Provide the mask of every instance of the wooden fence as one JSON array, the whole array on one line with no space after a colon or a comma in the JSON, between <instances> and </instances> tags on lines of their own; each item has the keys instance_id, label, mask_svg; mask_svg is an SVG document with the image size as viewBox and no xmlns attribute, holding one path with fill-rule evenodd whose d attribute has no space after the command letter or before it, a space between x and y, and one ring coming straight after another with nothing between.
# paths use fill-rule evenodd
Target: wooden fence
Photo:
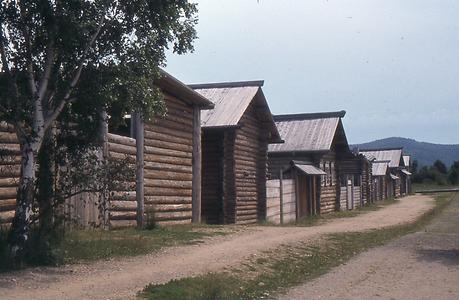
<instances>
[{"instance_id":1,"label":"wooden fence","mask_svg":"<svg viewBox=\"0 0 459 300\"><path fill-rule=\"evenodd\" d=\"M280 180L267 180L267 221L277 224L281 223L281 191ZM296 220L296 206L295 187L293 179L283 179L282 182L282 200L283 204L282 208L283 222L286 223Z\"/></svg>"}]
</instances>

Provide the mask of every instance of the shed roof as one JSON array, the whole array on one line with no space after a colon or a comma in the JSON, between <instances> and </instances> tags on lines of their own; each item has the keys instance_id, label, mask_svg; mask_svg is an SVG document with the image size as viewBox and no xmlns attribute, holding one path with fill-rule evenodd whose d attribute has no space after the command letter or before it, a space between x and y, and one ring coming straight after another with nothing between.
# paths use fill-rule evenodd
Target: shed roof
<instances>
[{"instance_id":1,"label":"shed roof","mask_svg":"<svg viewBox=\"0 0 459 300\"><path fill-rule=\"evenodd\" d=\"M404 163L402 157L402 148L386 148L384 149L361 149L359 152L364 155L368 157L372 157L376 158L377 161L381 161L386 160L390 161L389 166L391 168L395 168L400 166L404 166Z\"/></svg>"},{"instance_id":2,"label":"shed roof","mask_svg":"<svg viewBox=\"0 0 459 300\"><path fill-rule=\"evenodd\" d=\"M297 169L301 172L307 175L312 175L316 176L321 175L327 175L327 173L313 165L313 164L308 162L292 161L291 163L293 167Z\"/></svg>"},{"instance_id":3,"label":"shed roof","mask_svg":"<svg viewBox=\"0 0 459 300\"><path fill-rule=\"evenodd\" d=\"M348 149L347 141L341 121L341 118L345 116L345 111L318 113L304 114L279 115L273 116L282 138L286 142L283 144L269 145L269 152L318 152L331 150L334 139L338 132L342 133L344 141Z\"/></svg>"},{"instance_id":4,"label":"shed roof","mask_svg":"<svg viewBox=\"0 0 459 300\"><path fill-rule=\"evenodd\" d=\"M390 161L373 161L372 164L372 176L385 176L387 173L387 171L389 164Z\"/></svg>"},{"instance_id":5,"label":"shed roof","mask_svg":"<svg viewBox=\"0 0 459 300\"><path fill-rule=\"evenodd\" d=\"M238 127L241 119L251 103L257 100L257 107L263 111L262 121L270 128L272 142L281 142L280 136L271 114L268 104L261 88L265 82L262 81L248 81L244 82L233 82L217 83L193 84L188 86L193 89L204 97L214 102L215 108L212 110L202 112L201 119L201 124L203 128L223 128Z\"/></svg>"},{"instance_id":6,"label":"shed roof","mask_svg":"<svg viewBox=\"0 0 459 300\"><path fill-rule=\"evenodd\" d=\"M211 109L215 106L211 101L204 96L198 93L179 80L174 77L165 71L160 68L160 73L161 77L154 82L160 88L166 92L184 101L198 106L202 109Z\"/></svg>"}]
</instances>

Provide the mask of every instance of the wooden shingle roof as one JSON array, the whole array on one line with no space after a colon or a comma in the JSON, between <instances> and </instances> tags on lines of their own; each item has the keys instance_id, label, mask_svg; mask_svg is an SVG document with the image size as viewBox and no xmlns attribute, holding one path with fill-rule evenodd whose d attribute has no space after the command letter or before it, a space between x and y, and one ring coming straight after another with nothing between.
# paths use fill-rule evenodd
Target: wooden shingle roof
<instances>
[{"instance_id":1,"label":"wooden shingle roof","mask_svg":"<svg viewBox=\"0 0 459 300\"><path fill-rule=\"evenodd\" d=\"M403 152L403 148L386 148L384 149L360 149L359 152L360 153L368 157L373 157L378 161L390 161L389 166L391 168L396 168L400 166L404 166L404 162L402 156Z\"/></svg>"},{"instance_id":2,"label":"wooden shingle roof","mask_svg":"<svg viewBox=\"0 0 459 300\"><path fill-rule=\"evenodd\" d=\"M345 111L318 113L304 114L277 115L273 117L275 121L282 139L286 142L283 144L269 145L269 152L318 152L331 150L335 137L340 128L347 147L347 141L342 127L341 118L345 116Z\"/></svg>"}]
</instances>

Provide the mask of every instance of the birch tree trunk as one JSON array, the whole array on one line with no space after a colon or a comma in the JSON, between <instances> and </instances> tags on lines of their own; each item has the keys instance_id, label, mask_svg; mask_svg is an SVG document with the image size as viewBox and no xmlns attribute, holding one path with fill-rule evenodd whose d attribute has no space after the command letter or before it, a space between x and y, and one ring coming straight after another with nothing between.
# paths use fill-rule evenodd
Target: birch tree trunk
<instances>
[{"instance_id":1,"label":"birch tree trunk","mask_svg":"<svg viewBox=\"0 0 459 300\"><path fill-rule=\"evenodd\" d=\"M15 214L12 224L10 235L10 255L11 263L15 266L22 265L25 252L26 244L30 237L30 229L32 218L34 193L36 178L37 147L37 143L25 143L21 142L21 151L22 155L21 164L21 173L17 197L17 202Z\"/></svg>"}]
</instances>

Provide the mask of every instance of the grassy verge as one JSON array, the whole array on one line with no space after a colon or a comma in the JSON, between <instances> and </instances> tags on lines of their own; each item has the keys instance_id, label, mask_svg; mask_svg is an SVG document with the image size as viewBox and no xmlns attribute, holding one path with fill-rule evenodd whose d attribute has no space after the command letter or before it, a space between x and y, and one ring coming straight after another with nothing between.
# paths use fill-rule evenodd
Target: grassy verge
<instances>
[{"instance_id":1,"label":"grassy verge","mask_svg":"<svg viewBox=\"0 0 459 300\"><path fill-rule=\"evenodd\" d=\"M51 247L50 252L47 252L45 257L39 252L27 258L27 266L48 265L56 265L115 258L120 257L143 255L157 251L161 248L182 245L200 243L203 238L215 235L224 235L233 232L233 229L220 226L206 226L185 225L163 228L157 228L150 230L144 230L128 229L108 231L100 230L86 230L66 232L62 238L56 238ZM7 232L4 231L0 233L0 272L6 272L11 270L7 261L7 249L6 238Z\"/></svg>"},{"instance_id":2,"label":"grassy verge","mask_svg":"<svg viewBox=\"0 0 459 300\"><path fill-rule=\"evenodd\" d=\"M459 185L449 185L451 184L443 185L439 185L436 183L414 183L413 182L412 187L413 192L416 192L424 190L433 190L444 189L459 188Z\"/></svg>"},{"instance_id":3,"label":"grassy verge","mask_svg":"<svg viewBox=\"0 0 459 300\"><path fill-rule=\"evenodd\" d=\"M275 250L263 253L251 259L242 266L218 273L211 273L196 277L177 280L161 285L148 285L138 296L147 299L229 299L258 299L269 298L271 294L281 292L286 289L317 277L348 260L357 254L370 248L382 245L403 235L421 230L436 215L447 206L454 197L459 198L459 193L437 195L435 208L421 217L416 223L357 233L348 233L332 234L314 242L300 243L294 246L285 246Z\"/></svg>"}]
</instances>

